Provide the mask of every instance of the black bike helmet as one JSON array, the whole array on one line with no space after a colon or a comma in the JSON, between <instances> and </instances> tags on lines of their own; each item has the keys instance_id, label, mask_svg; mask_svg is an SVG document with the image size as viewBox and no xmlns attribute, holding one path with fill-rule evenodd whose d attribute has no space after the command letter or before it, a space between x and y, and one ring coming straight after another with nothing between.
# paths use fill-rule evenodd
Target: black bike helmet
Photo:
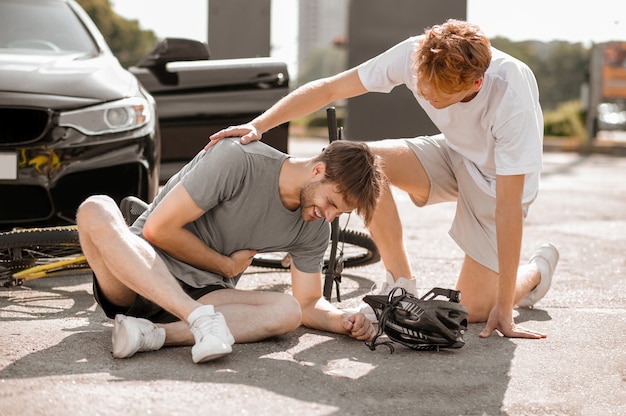
<instances>
[{"instance_id":1,"label":"black bike helmet","mask_svg":"<svg viewBox=\"0 0 626 416\"><path fill-rule=\"evenodd\" d=\"M460 292L455 290L438 288L433 288L420 299L408 293L402 288L395 288L387 295L366 295L363 300L372 307L378 319L378 332L371 341L366 343L371 350L382 344L387 345L393 354L394 349L391 341L381 342L376 341L384 333L391 340L415 350L438 350L442 348L461 348L465 343L463 336L467 328L468 312L466 308L458 303L460 299ZM444 296L448 300L437 300L437 296Z\"/></svg>"}]
</instances>

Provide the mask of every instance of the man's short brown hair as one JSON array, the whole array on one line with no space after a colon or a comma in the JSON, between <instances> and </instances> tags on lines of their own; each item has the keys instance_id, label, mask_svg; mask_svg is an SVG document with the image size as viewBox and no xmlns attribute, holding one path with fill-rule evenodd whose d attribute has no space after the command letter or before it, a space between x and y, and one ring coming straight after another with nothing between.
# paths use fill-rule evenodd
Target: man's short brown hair
<instances>
[{"instance_id":1,"label":"man's short brown hair","mask_svg":"<svg viewBox=\"0 0 626 416\"><path fill-rule=\"evenodd\" d=\"M319 155L315 158L315 162L322 162L326 164L325 176L324 180L336 185L338 192L343 195L347 203L355 207L357 212L363 219L366 225L369 224L381 193L384 179L380 158L374 155L366 143L343 140L338 140L333 142Z\"/></svg>"},{"instance_id":2,"label":"man's short brown hair","mask_svg":"<svg viewBox=\"0 0 626 416\"><path fill-rule=\"evenodd\" d=\"M413 53L413 64L417 74L418 83L417 87L418 91L422 91L424 86L448 94L454 94L471 88L474 82L483 76L491 62L491 45L489 40L478 26L461 20L450 19L441 25L436 25L426 30L424 38Z\"/></svg>"}]
</instances>

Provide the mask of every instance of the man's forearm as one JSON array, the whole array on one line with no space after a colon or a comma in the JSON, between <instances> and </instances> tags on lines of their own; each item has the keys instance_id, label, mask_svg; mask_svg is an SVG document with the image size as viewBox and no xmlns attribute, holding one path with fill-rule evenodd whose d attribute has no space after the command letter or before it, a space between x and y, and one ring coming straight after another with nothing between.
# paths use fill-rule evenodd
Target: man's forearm
<instances>
[{"instance_id":1,"label":"man's forearm","mask_svg":"<svg viewBox=\"0 0 626 416\"><path fill-rule=\"evenodd\" d=\"M317 80L300 87L281 99L275 104L262 114L249 123L254 125L258 132L262 134L274 127L289 121L306 116L318 110L328 103L321 90L323 88L322 81Z\"/></svg>"},{"instance_id":2,"label":"man's forearm","mask_svg":"<svg viewBox=\"0 0 626 416\"><path fill-rule=\"evenodd\" d=\"M333 76L312 81L298 88L280 100L272 107L251 122L261 134L272 128L289 121L306 116L337 100L353 97L367 92L359 78L356 69L351 69Z\"/></svg>"},{"instance_id":3,"label":"man's forearm","mask_svg":"<svg viewBox=\"0 0 626 416\"><path fill-rule=\"evenodd\" d=\"M162 234L163 238L157 239L153 238L149 240L152 244L165 252L172 257L189 264L200 269L209 271L225 277L229 277L230 271L226 268L228 258L213 250L207 246L197 237L185 229L181 229L174 231L169 231Z\"/></svg>"},{"instance_id":4,"label":"man's forearm","mask_svg":"<svg viewBox=\"0 0 626 416\"><path fill-rule=\"evenodd\" d=\"M343 322L345 317L343 312L336 308L326 300L324 298L320 298L314 305L302 308L302 324L308 328L341 334L347 334L348 332L343 326Z\"/></svg>"},{"instance_id":5,"label":"man's forearm","mask_svg":"<svg viewBox=\"0 0 626 416\"><path fill-rule=\"evenodd\" d=\"M496 209L495 216L499 271L499 283L496 303L506 309L512 309L515 295L517 275L519 264L522 237L523 217L523 208L522 201L524 185L524 175L502 176L498 175L496 179Z\"/></svg>"},{"instance_id":6,"label":"man's forearm","mask_svg":"<svg viewBox=\"0 0 626 416\"><path fill-rule=\"evenodd\" d=\"M522 215L521 208L517 210L512 206L508 209L504 210L497 210L496 218L499 271L499 282L497 303L504 308L513 308L516 287L517 273L519 264L522 235Z\"/></svg>"}]
</instances>

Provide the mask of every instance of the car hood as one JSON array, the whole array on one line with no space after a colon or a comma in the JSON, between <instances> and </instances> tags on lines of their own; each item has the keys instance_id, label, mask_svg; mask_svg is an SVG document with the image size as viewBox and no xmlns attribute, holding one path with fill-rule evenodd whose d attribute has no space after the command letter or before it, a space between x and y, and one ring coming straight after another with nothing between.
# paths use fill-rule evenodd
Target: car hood
<instances>
[{"instance_id":1,"label":"car hood","mask_svg":"<svg viewBox=\"0 0 626 416\"><path fill-rule=\"evenodd\" d=\"M12 97L12 101L22 93L33 97L52 96L64 97L62 107L70 107L79 103L83 105L109 101L127 97L137 88L137 79L122 67L114 56L104 53L94 57L81 54L30 54L6 53L0 50L0 91ZM13 105L29 105L28 102L17 103L13 101Z\"/></svg>"}]
</instances>

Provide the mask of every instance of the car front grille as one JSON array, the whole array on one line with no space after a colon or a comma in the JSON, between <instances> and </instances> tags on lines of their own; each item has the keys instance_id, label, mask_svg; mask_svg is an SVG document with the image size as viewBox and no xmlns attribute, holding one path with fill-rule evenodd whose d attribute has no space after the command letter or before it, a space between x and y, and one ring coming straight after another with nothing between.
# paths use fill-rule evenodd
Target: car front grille
<instances>
[{"instance_id":1,"label":"car front grille","mask_svg":"<svg viewBox=\"0 0 626 416\"><path fill-rule=\"evenodd\" d=\"M60 225L74 222L76 211L81 202L91 195L98 194L110 195L118 204L124 196L133 195L144 199L148 199L147 191L148 187L146 173L141 164L126 164L70 174L64 177L48 191L45 187L38 185L32 185L0 183L0 230L11 228L7 224L23 227L35 222L47 221L47 225Z\"/></svg>"},{"instance_id":2,"label":"car front grille","mask_svg":"<svg viewBox=\"0 0 626 416\"><path fill-rule=\"evenodd\" d=\"M0 145L12 145L32 143L35 142L45 135L51 118L51 112L40 109L16 108L0 107Z\"/></svg>"},{"instance_id":3,"label":"car front grille","mask_svg":"<svg viewBox=\"0 0 626 416\"><path fill-rule=\"evenodd\" d=\"M77 209L81 202L91 195L98 194L104 194L110 196L118 203L126 196L131 195L146 199L146 195L142 194L140 186L144 188L145 176L142 167L138 164L126 164L70 174L63 178L51 190L52 198L55 203L55 210L64 218L74 218Z\"/></svg>"},{"instance_id":4,"label":"car front grille","mask_svg":"<svg viewBox=\"0 0 626 416\"><path fill-rule=\"evenodd\" d=\"M0 204L0 224L5 223L18 222L24 220L43 220L48 218L53 215L53 205L49 194L44 187L27 185L16 186L10 185L0 185L0 193L2 196L2 201Z\"/></svg>"}]
</instances>

